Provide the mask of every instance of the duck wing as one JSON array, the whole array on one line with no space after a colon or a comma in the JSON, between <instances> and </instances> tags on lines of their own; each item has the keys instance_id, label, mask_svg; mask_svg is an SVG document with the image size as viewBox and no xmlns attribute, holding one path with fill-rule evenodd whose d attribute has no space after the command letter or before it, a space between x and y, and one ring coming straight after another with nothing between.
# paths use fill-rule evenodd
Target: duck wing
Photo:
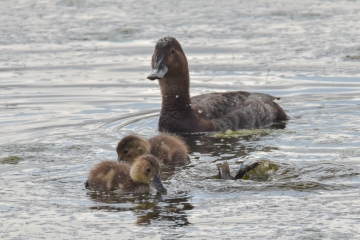
<instances>
[{"instance_id":1,"label":"duck wing","mask_svg":"<svg viewBox=\"0 0 360 240\"><path fill-rule=\"evenodd\" d=\"M238 107L251 94L247 92L241 91L236 92L214 93L205 94L191 97L191 102L193 110L199 110L199 112L204 111L207 115L207 119L212 119L220 117L230 112Z\"/></svg>"},{"instance_id":2,"label":"duck wing","mask_svg":"<svg viewBox=\"0 0 360 240\"><path fill-rule=\"evenodd\" d=\"M284 111L274 100L279 99L270 95L261 93L250 93L242 91L236 91L238 92L215 93L200 95L191 98L192 107L198 117L202 117L213 121L216 131L223 131L228 129L251 128L258 128L271 126L274 123L289 119L288 118Z\"/></svg>"},{"instance_id":3,"label":"duck wing","mask_svg":"<svg viewBox=\"0 0 360 240\"><path fill-rule=\"evenodd\" d=\"M233 178L234 180L241 179L243 178L245 174L257 167L261 162L257 162L250 164L246 165L242 164L238 172L234 178Z\"/></svg>"},{"instance_id":4,"label":"duck wing","mask_svg":"<svg viewBox=\"0 0 360 240\"><path fill-rule=\"evenodd\" d=\"M219 179L228 180L232 180L233 178L230 173L229 165L228 164L226 160L224 163L217 166L218 168Z\"/></svg>"}]
</instances>

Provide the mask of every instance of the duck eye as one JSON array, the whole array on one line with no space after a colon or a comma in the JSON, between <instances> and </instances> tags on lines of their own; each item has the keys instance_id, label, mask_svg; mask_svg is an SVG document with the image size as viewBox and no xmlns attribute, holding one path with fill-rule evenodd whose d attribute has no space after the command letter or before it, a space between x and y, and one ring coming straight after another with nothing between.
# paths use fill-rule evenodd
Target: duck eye
<instances>
[{"instance_id":1,"label":"duck eye","mask_svg":"<svg viewBox=\"0 0 360 240\"><path fill-rule=\"evenodd\" d=\"M172 49L171 52L172 54L175 53L175 49Z\"/></svg>"},{"instance_id":2,"label":"duck eye","mask_svg":"<svg viewBox=\"0 0 360 240\"><path fill-rule=\"evenodd\" d=\"M125 155L126 154L128 153L128 150L125 150L123 151Z\"/></svg>"},{"instance_id":3,"label":"duck eye","mask_svg":"<svg viewBox=\"0 0 360 240\"><path fill-rule=\"evenodd\" d=\"M150 173L151 171L150 167L149 169L148 167L146 170L147 173Z\"/></svg>"}]
</instances>

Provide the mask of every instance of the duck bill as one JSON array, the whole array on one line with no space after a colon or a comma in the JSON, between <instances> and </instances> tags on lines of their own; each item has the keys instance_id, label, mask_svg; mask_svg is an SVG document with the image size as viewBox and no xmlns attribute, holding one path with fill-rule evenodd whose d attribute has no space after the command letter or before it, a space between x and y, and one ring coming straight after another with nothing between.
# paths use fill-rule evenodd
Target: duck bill
<instances>
[{"instance_id":1,"label":"duck bill","mask_svg":"<svg viewBox=\"0 0 360 240\"><path fill-rule=\"evenodd\" d=\"M120 157L118 157L117 161L118 159L118 162L120 162L124 160Z\"/></svg>"},{"instance_id":2,"label":"duck bill","mask_svg":"<svg viewBox=\"0 0 360 240\"><path fill-rule=\"evenodd\" d=\"M163 185L161 181L160 176L159 174L156 174L154 178L151 182L150 185L154 188L160 193L162 194L166 194L167 192L166 188Z\"/></svg>"},{"instance_id":3,"label":"duck bill","mask_svg":"<svg viewBox=\"0 0 360 240\"><path fill-rule=\"evenodd\" d=\"M146 77L151 80L159 79L163 78L166 73L168 72L168 68L166 64L165 59L162 57L158 57L155 62L154 65L152 72Z\"/></svg>"}]
</instances>

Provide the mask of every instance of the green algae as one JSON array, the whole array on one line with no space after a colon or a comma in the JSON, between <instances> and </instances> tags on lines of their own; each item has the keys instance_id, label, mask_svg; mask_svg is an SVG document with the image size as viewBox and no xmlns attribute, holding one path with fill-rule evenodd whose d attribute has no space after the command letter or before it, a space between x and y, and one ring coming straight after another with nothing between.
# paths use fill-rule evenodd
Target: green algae
<instances>
[{"instance_id":1,"label":"green algae","mask_svg":"<svg viewBox=\"0 0 360 240\"><path fill-rule=\"evenodd\" d=\"M358 61L360 61L360 56L358 55L348 55L344 58L347 60Z\"/></svg>"},{"instance_id":2,"label":"green algae","mask_svg":"<svg viewBox=\"0 0 360 240\"><path fill-rule=\"evenodd\" d=\"M269 134L271 130L269 129L248 129L234 130L230 130L230 129L224 132L220 132L212 134L211 136L221 138L231 138L244 137L258 135L262 136L265 135Z\"/></svg>"},{"instance_id":3,"label":"green algae","mask_svg":"<svg viewBox=\"0 0 360 240\"><path fill-rule=\"evenodd\" d=\"M17 156L8 156L0 159L0 163L5 164L18 164L22 159L23 161L23 159Z\"/></svg>"},{"instance_id":4,"label":"green algae","mask_svg":"<svg viewBox=\"0 0 360 240\"><path fill-rule=\"evenodd\" d=\"M242 180L257 180L264 181L266 180L277 171L279 170L280 166L277 164L268 160L264 159L265 160L261 160L260 164L253 169L249 171L243 176Z\"/></svg>"}]
</instances>

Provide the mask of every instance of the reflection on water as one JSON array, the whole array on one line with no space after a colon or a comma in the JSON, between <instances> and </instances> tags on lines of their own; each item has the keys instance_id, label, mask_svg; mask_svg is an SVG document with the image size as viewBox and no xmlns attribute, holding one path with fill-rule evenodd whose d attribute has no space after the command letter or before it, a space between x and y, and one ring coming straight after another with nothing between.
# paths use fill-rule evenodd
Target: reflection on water
<instances>
[{"instance_id":1,"label":"reflection on water","mask_svg":"<svg viewBox=\"0 0 360 240\"><path fill-rule=\"evenodd\" d=\"M135 215L137 217L136 224L141 225L149 225L153 221L162 221L166 226L179 227L189 225L190 223L187 218L186 211L192 210L194 208L191 203L187 202L191 199L187 197L166 198L158 194L153 198L146 195L128 196L121 196L114 194L102 194L98 192L89 192L88 195L94 201L107 204L108 205L98 205L90 207L91 210L96 210L115 211L119 212L126 211L132 211Z\"/></svg>"},{"instance_id":2,"label":"reflection on water","mask_svg":"<svg viewBox=\"0 0 360 240\"><path fill-rule=\"evenodd\" d=\"M205 154L212 156L221 160L227 160L237 158L243 158L252 152L260 150L265 151L275 150L277 147L269 147L257 145L256 143L261 140L261 136L266 134L271 130L265 129L263 130L244 130L247 134L240 137L238 136L230 136L226 134L216 133L205 134L199 135L194 135L184 136L183 138L188 146L190 153ZM251 142L251 145L246 144Z\"/></svg>"}]
</instances>

